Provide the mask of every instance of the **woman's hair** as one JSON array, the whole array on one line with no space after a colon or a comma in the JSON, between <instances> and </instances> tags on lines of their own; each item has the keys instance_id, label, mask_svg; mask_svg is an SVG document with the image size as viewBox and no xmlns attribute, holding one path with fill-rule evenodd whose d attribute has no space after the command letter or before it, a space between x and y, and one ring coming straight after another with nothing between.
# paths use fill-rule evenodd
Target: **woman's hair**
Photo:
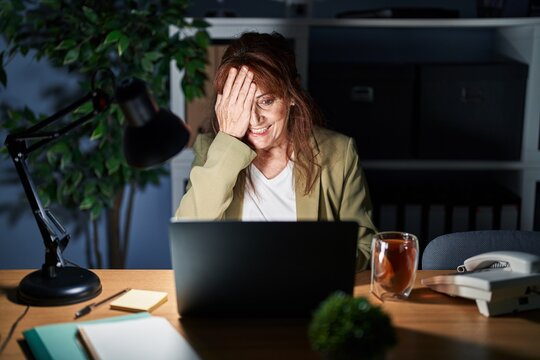
<instances>
[{"instance_id":1,"label":"woman's hair","mask_svg":"<svg viewBox=\"0 0 540 360\"><path fill-rule=\"evenodd\" d=\"M287 125L288 136L294 153L294 160L305 177L305 194L310 194L320 167L313 161L317 151L311 145L314 125L322 125L322 116L309 95L301 88L300 79L296 66L294 53L288 41L282 35L275 32L271 34L248 32L230 44L223 56L215 76L214 87L216 93L222 93L230 68L234 67L240 69L244 64L254 75L254 83L266 93L273 95L284 100L286 104L293 103L290 109ZM215 135L219 130L219 125L215 114L211 125Z\"/></svg>"}]
</instances>

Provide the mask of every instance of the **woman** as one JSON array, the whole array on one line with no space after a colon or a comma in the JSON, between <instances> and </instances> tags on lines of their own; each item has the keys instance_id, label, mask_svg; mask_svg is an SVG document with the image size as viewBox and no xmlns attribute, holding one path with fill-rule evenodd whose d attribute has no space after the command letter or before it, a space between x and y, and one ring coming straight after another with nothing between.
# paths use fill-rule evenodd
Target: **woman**
<instances>
[{"instance_id":1,"label":"woman","mask_svg":"<svg viewBox=\"0 0 540 360\"><path fill-rule=\"evenodd\" d=\"M330 220L355 220L360 226L357 259L358 270L367 268L370 252L371 235L376 231L371 219L372 207L353 139L319 127L321 120L309 96L301 89L293 52L284 37L278 34L245 33L228 47L218 68L214 84L217 95L212 134L198 135L193 148L195 155L186 192L176 213L176 218L214 220L261 220L265 221Z\"/></svg>"}]
</instances>

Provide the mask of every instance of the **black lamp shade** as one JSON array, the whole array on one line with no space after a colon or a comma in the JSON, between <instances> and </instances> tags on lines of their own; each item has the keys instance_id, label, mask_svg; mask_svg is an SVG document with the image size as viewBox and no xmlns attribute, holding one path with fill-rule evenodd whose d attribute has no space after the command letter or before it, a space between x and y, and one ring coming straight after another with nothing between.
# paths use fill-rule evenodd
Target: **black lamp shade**
<instances>
[{"instance_id":1,"label":"black lamp shade","mask_svg":"<svg viewBox=\"0 0 540 360\"><path fill-rule=\"evenodd\" d=\"M163 163L181 151L187 143L189 139L189 131L181 120L169 111L162 109L157 112L153 118L144 125L140 127L130 126L126 126L124 134L124 155L127 162L130 166L141 168L146 168L158 165Z\"/></svg>"},{"instance_id":2,"label":"black lamp shade","mask_svg":"<svg viewBox=\"0 0 540 360\"><path fill-rule=\"evenodd\" d=\"M124 133L124 155L128 165L139 168L146 168L162 164L182 150L189 140L189 131L182 120L167 110L159 109L150 94L144 82L137 79L128 79L121 82L116 91L116 98L125 116L127 124Z\"/></svg>"}]
</instances>

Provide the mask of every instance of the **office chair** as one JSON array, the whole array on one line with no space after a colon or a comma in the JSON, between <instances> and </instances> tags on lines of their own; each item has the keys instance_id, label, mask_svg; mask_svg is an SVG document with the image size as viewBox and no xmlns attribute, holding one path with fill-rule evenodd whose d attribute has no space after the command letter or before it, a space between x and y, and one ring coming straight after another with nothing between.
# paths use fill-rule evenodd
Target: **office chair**
<instances>
[{"instance_id":1,"label":"office chair","mask_svg":"<svg viewBox=\"0 0 540 360\"><path fill-rule=\"evenodd\" d=\"M463 264L464 260L468 258L485 252L506 250L519 251L535 254L540 256L540 232L526 231L488 230L486 231L475 231L451 233L439 236L428 243L423 253L422 260L422 269L426 270L445 269L454 269Z\"/></svg>"}]
</instances>

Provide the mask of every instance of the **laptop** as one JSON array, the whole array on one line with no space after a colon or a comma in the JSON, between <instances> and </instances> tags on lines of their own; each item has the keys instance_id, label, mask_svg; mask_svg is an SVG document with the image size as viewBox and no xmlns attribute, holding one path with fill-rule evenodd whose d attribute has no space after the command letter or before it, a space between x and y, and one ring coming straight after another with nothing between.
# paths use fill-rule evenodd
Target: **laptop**
<instances>
[{"instance_id":1,"label":"laptop","mask_svg":"<svg viewBox=\"0 0 540 360\"><path fill-rule=\"evenodd\" d=\"M245 222L238 221L189 222L170 222L169 232L178 308L180 316L238 317L308 317L328 295L336 291L352 294L354 285L358 224L354 222Z\"/></svg>"}]
</instances>

